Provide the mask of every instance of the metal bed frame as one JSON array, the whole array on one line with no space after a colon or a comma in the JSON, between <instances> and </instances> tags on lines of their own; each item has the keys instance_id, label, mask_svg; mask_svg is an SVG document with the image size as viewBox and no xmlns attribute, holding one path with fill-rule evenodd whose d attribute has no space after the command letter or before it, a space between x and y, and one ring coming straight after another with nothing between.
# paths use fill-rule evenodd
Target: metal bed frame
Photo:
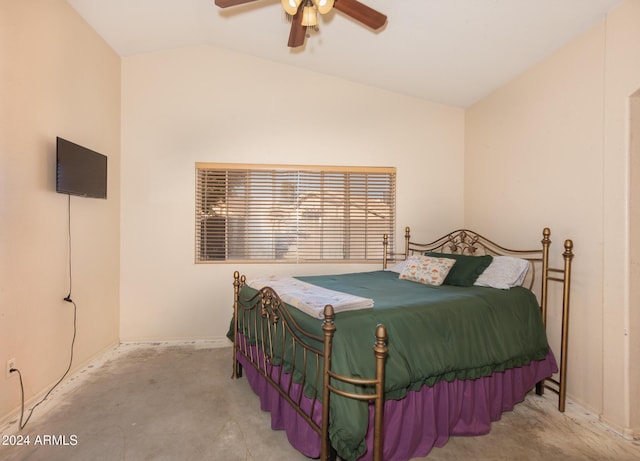
<instances>
[{"instance_id":1,"label":"metal bed frame","mask_svg":"<svg viewBox=\"0 0 640 461\"><path fill-rule=\"evenodd\" d=\"M288 307L271 287L264 287L247 299L240 292L246 282L246 277L237 271L234 273L233 362L232 379L242 377L242 366L238 359L239 354L277 391L320 437L320 460L336 459L336 453L329 440L329 404L332 394L354 399L370 401L374 407L373 446L373 461L382 461L382 442L384 397L385 361L387 353L387 333L384 324L376 328L374 345L375 367L369 380L336 374L331 368L333 337L336 330L334 308L330 305L325 306L321 336L306 332L293 318ZM561 344L559 374L557 379L550 378L536 385L536 393L542 395L546 388L558 394L558 410L564 413L566 398L566 382L569 311L573 241L564 241L564 268L549 267L550 229L543 229L542 248L531 250L514 250L503 247L470 230L464 229L454 231L432 242L424 244L411 241L410 228L406 226L404 253L390 253L388 235L383 236L383 269L387 268L388 262L400 258L405 259L412 253L430 251L476 255L485 254L515 256L529 261L528 288L533 288L536 278L536 266L541 265L541 284L540 303L543 322L546 328L549 286L549 282L560 282L563 288ZM288 370L277 358L277 352L286 348L290 351L291 363ZM335 386L336 382L348 383L363 388L359 393L346 392ZM311 379L313 394L305 396L305 386ZM302 379L298 386L293 385L293 374L300 374ZM311 400L311 405L303 404L304 397ZM318 405L322 411L318 415Z\"/></svg>"}]
</instances>

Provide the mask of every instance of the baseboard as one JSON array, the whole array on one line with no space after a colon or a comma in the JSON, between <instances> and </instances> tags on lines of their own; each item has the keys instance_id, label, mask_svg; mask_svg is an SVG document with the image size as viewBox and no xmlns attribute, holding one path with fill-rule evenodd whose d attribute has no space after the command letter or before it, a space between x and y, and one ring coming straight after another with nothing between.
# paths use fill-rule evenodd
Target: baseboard
<instances>
[{"instance_id":1,"label":"baseboard","mask_svg":"<svg viewBox=\"0 0 640 461\"><path fill-rule=\"evenodd\" d=\"M210 348L231 347L232 343L227 337L212 337L210 338L201 338L195 339L191 338L151 339L147 338L122 340L119 345L130 347L134 347L138 346L143 347L155 346L160 347L185 346L191 345L200 348Z\"/></svg>"},{"instance_id":2,"label":"baseboard","mask_svg":"<svg viewBox=\"0 0 640 461\"><path fill-rule=\"evenodd\" d=\"M623 435L630 440L640 440L640 427L637 427L633 428L626 428Z\"/></svg>"},{"instance_id":3,"label":"baseboard","mask_svg":"<svg viewBox=\"0 0 640 461\"><path fill-rule=\"evenodd\" d=\"M640 428L630 428L621 426L609 420L599 412L594 410L593 408L576 399L573 399L571 395L567 395L567 412L572 411L585 416L594 423L600 426L604 430L615 434L627 440L640 440Z\"/></svg>"},{"instance_id":4,"label":"baseboard","mask_svg":"<svg viewBox=\"0 0 640 461\"><path fill-rule=\"evenodd\" d=\"M628 440L640 440L640 428L636 427L634 428L621 426L609 420L601 415L599 419L602 424L612 431L624 438Z\"/></svg>"},{"instance_id":5,"label":"baseboard","mask_svg":"<svg viewBox=\"0 0 640 461\"><path fill-rule=\"evenodd\" d=\"M58 380L52 382L37 394L24 401L25 419L28 415L29 409L41 400L51 391L51 394L35 410L29 422L36 420L40 416L44 415L54 407L56 403L63 400L68 394L72 392L94 371L100 367L120 345L116 343L108 346L97 352L80 364L73 367L71 371L59 385L55 389L51 390ZM9 435L19 432L21 407L19 406L0 418L0 434Z\"/></svg>"}]
</instances>

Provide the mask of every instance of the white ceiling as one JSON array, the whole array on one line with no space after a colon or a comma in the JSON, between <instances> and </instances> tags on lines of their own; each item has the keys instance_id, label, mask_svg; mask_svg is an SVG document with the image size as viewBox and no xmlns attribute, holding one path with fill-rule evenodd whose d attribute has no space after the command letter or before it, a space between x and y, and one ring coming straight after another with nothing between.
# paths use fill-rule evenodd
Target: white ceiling
<instances>
[{"instance_id":1,"label":"white ceiling","mask_svg":"<svg viewBox=\"0 0 640 461\"><path fill-rule=\"evenodd\" d=\"M290 25L286 19L279 0L261 0L242 6L220 9L210 0L67 0L120 56L126 56L179 47L208 44L448 105L466 107L488 94L605 18L606 13L623 0L360 0L365 4L387 15L389 22L379 31L375 32L335 10L319 19L319 31L311 34L304 47L292 49L287 46Z\"/></svg>"}]
</instances>

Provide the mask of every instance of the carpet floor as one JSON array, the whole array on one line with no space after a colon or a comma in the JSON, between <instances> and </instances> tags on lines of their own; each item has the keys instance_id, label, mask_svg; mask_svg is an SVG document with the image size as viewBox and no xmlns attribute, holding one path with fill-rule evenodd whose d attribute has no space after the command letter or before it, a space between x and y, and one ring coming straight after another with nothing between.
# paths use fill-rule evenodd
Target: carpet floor
<instances>
[{"instance_id":1,"label":"carpet floor","mask_svg":"<svg viewBox=\"0 0 640 461\"><path fill-rule=\"evenodd\" d=\"M269 414L260 411L258 400L245 379L231 380L231 348L214 347L207 343L188 343L177 345L158 343L141 345L121 345L108 353L101 362L87 366L64 383L38 408L23 431L16 431L17 419L0 429L4 439L10 434L30 439L28 445L7 444L0 446L0 459L8 461L43 460L51 461L88 460L94 461L131 460L148 460L303 461L308 459L290 446L283 431L271 431ZM501 420L494 423L490 434L478 437L454 437L442 448L435 448L424 460L434 461L451 460L610 460L623 461L640 460L640 442L626 440L600 424L596 417L570 402L564 414L557 412L555 395L548 393L542 397L531 394L512 411L504 414Z\"/></svg>"}]
</instances>

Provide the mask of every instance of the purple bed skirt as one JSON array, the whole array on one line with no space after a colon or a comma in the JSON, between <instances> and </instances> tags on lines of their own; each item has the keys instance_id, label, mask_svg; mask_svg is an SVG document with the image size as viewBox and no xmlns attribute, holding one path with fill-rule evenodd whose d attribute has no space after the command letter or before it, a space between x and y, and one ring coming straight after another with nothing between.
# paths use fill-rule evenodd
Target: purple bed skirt
<instances>
[{"instance_id":1,"label":"purple bed skirt","mask_svg":"<svg viewBox=\"0 0 640 461\"><path fill-rule=\"evenodd\" d=\"M502 413L513 409L537 383L558 371L554 355L550 351L545 359L533 362L525 366L495 373L490 376L467 381L439 382L432 387L424 386L418 391L410 391L402 400L387 400L384 407L383 458L388 461L405 461L412 458L426 456L432 448L444 446L450 436L470 436L487 434L493 421L500 419ZM284 430L291 445L309 458L318 458L320 454L320 437L274 388L238 353L238 358L250 385L260 399L262 410L271 412L271 429ZM367 451L359 460L366 461L372 459L373 430L367 432ZM321 404L316 401L313 410L313 418L319 425L321 421ZM301 405L310 411L312 402L303 396ZM292 395L297 396L301 390L299 385L292 383ZM373 409L371 405L369 427L373 428ZM284 385L288 385L289 375L282 373ZM272 376L279 372L275 367Z\"/></svg>"}]
</instances>

